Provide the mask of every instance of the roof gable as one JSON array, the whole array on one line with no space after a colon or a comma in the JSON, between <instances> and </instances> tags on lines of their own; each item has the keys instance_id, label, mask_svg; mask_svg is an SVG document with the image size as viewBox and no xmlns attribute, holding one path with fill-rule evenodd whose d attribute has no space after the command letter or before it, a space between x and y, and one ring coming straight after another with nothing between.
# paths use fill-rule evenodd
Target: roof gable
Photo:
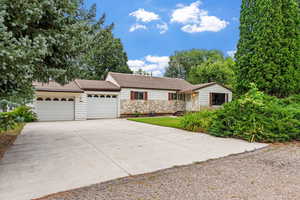
<instances>
[{"instance_id":1,"label":"roof gable","mask_svg":"<svg viewBox=\"0 0 300 200\"><path fill-rule=\"evenodd\" d=\"M215 85L218 85L222 87L227 89L227 90L231 91L231 89L221 84L219 84L215 82L209 82L211 83L206 83L194 85L191 85L193 86L182 91L184 92L200 90L201 89Z\"/></svg>"}]
</instances>

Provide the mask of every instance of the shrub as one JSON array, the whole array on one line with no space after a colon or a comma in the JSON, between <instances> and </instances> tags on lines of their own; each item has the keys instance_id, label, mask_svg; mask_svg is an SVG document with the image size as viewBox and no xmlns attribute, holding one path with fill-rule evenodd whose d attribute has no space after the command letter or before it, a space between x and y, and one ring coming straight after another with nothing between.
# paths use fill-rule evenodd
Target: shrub
<instances>
[{"instance_id":1,"label":"shrub","mask_svg":"<svg viewBox=\"0 0 300 200\"><path fill-rule=\"evenodd\" d=\"M16 116L16 119L24 122L32 122L37 120L37 116L36 115L31 109L31 107L25 106L21 106L12 111Z\"/></svg>"},{"instance_id":2,"label":"shrub","mask_svg":"<svg viewBox=\"0 0 300 200\"><path fill-rule=\"evenodd\" d=\"M296 104L300 104L300 95L294 95L290 96L282 100L282 103L286 105Z\"/></svg>"},{"instance_id":3,"label":"shrub","mask_svg":"<svg viewBox=\"0 0 300 200\"><path fill-rule=\"evenodd\" d=\"M0 132L9 130L14 129L17 125L16 115L12 112L4 112L0 113Z\"/></svg>"},{"instance_id":4,"label":"shrub","mask_svg":"<svg viewBox=\"0 0 300 200\"><path fill-rule=\"evenodd\" d=\"M4 112L0 113L0 132L11 130L15 128L21 123L26 122L32 122L37 120L36 114L32 111L30 107L26 106L21 106L17 108L10 112Z\"/></svg>"},{"instance_id":5,"label":"shrub","mask_svg":"<svg viewBox=\"0 0 300 200\"><path fill-rule=\"evenodd\" d=\"M299 104L288 105L284 105L283 100L280 100L274 97L269 96L257 90L254 86L249 92L240 98L224 105L224 107L216 112L215 117L209 130L209 133L215 136L226 137L233 137L247 140L251 142L255 141L264 142L281 142L295 140L300 140L300 117ZM294 98L291 99L284 101L294 101Z\"/></svg>"},{"instance_id":6,"label":"shrub","mask_svg":"<svg viewBox=\"0 0 300 200\"><path fill-rule=\"evenodd\" d=\"M216 111L214 110L204 110L199 112L193 113L189 113L185 115L182 117L180 122L182 127L187 130L192 131L196 131L203 132L207 133L208 129L211 125Z\"/></svg>"}]
</instances>

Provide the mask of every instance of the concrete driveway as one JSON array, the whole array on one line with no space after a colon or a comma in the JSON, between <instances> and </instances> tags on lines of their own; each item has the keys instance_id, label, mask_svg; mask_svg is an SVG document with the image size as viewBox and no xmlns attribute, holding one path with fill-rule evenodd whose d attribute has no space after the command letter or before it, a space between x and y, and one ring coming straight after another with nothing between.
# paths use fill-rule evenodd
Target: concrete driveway
<instances>
[{"instance_id":1,"label":"concrete driveway","mask_svg":"<svg viewBox=\"0 0 300 200\"><path fill-rule=\"evenodd\" d=\"M150 172L179 165L190 164L197 161L204 161L208 159L216 158L264 147L266 144L248 143L240 140L216 138L205 134L192 133L181 130L138 123L121 119L108 120L77 121L69 122L45 122L28 124L15 144L0 162L0 200L26 200L43 196L49 194L127 176Z\"/></svg>"}]
</instances>

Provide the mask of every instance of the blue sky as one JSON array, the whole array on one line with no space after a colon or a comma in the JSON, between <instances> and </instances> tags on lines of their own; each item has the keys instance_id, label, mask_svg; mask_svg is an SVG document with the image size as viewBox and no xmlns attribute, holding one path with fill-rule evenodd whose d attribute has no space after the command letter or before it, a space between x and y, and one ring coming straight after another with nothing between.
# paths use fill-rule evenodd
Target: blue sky
<instances>
[{"instance_id":1,"label":"blue sky","mask_svg":"<svg viewBox=\"0 0 300 200\"><path fill-rule=\"evenodd\" d=\"M207 49L218 49L223 51L225 55L235 50L239 36L239 16L241 0L159 0L86 0L86 6L88 7L94 3L97 3L97 13L98 17L103 13L107 15L106 22L108 24L113 22L115 25L114 33L116 37L121 38L129 59L128 65L134 70L142 69L152 73L157 76L162 76L169 60L169 56L178 50L185 50L194 48Z\"/></svg>"}]
</instances>

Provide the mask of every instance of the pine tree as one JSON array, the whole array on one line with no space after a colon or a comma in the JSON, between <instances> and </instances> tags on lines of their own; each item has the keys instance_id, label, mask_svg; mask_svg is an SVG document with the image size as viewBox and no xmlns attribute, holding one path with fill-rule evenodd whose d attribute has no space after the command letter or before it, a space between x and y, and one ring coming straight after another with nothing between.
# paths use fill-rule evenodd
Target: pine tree
<instances>
[{"instance_id":1,"label":"pine tree","mask_svg":"<svg viewBox=\"0 0 300 200\"><path fill-rule=\"evenodd\" d=\"M237 91L242 94L248 91L251 82L255 83L259 89L271 95L279 97L285 97L300 92L300 13L298 0L243 0L242 5L240 21L240 39L236 56L237 66L236 65L237 83Z\"/></svg>"}]
</instances>

